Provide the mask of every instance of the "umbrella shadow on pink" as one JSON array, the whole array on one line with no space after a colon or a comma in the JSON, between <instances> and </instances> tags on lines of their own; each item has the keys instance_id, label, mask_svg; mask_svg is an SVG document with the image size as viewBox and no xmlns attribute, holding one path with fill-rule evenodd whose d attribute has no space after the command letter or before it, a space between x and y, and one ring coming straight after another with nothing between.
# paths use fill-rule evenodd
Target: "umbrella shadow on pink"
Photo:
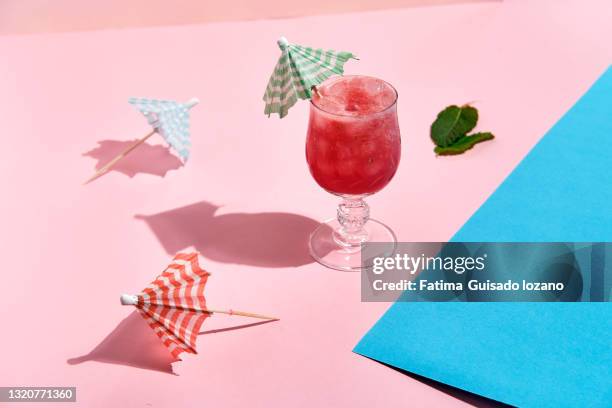
<instances>
[{"instance_id":1,"label":"umbrella shadow on pink","mask_svg":"<svg viewBox=\"0 0 612 408\"><path fill-rule=\"evenodd\" d=\"M262 267L296 267L314 262L309 253L308 240L310 233L320 225L318 221L301 215L279 212L216 214L220 207L205 201L151 215L135 215L137 219L145 221L156 236L166 252L170 255L192 246L205 257L214 261Z\"/></svg>"},{"instance_id":2,"label":"umbrella shadow on pink","mask_svg":"<svg viewBox=\"0 0 612 408\"><path fill-rule=\"evenodd\" d=\"M168 374L177 375L173 370L172 364L181 360L174 357L137 311L133 311L130 315L120 322L118 326L95 347L92 351L87 354L66 360L69 365L76 365L90 361L127 366L136 368L162 372ZM206 335L248 328L270 323L275 320L266 320L253 323L210 330L200 332L199 335Z\"/></svg>"},{"instance_id":3,"label":"umbrella shadow on pink","mask_svg":"<svg viewBox=\"0 0 612 408\"><path fill-rule=\"evenodd\" d=\"M163 177L171 170L176 170L183 166L182 161L171 152L169 148L163 145L152 145L147 143L143 143L126 156L109 170L121 173L131 178L140 173L153 175ZM98 161L94 169L98 170L135 143L137 140L122 141L110 140L100 140L96 148L82 154Z\"/></svg>"},{"instance_id":4,"label":"umbrella shadow on pink","mask_svg":"<svg viewBox=\"0 0 612 408\"><path fill-rule=\"evenodd\" d=\"M89 361L94 361L106 363L124 365L132 367L157 371L174 374L171 364L180 360L173 357L154 332L137 312L133 311L130 315L123 320L108 336L88 354L67 360L67 364L74 365Z\"/></svg>"}]
</instances>

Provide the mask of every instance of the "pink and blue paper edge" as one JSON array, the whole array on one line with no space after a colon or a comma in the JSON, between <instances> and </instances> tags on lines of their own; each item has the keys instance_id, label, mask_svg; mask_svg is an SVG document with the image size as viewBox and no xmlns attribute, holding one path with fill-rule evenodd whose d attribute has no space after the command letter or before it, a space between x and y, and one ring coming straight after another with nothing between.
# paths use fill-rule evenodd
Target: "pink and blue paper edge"
<instances>
[{"instance_id":1,"label":"pink and blue paper edge","mask_svg":"<svg viewBox=\"0 0 612 408\"><path fill-rule=\"evenodd\" d=\"M505 403L523 407L553 407L572 406L609 407L612 402L612 308L610 303L419 303L396 302L355 346L354 352L402 370ZM612 187L609 176L612 166L612 66L608 68L586 93L548 132L498 188L453 237L452 241L539 242L585 242L612 241Z\"/></svg>"}]
</instances>

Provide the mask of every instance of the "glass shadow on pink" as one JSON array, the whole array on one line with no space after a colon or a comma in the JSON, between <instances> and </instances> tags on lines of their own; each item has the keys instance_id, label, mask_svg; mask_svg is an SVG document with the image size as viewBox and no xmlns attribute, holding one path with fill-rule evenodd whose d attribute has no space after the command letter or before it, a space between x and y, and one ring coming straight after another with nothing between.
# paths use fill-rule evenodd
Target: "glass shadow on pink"
<instances>
[{"instance_id":1,"label":"glass shadow on pink","mask_svg":"<svg viewBox=\"0 0 612 408\"><path fill-rule=\"evenodd\" d=\"M325 190L342 198L337 211L337 217L327 221L311 234L309 247L312 256L323 265L340 270L360 270L362 266L360 254L361 244L368 241L377 242L388 242L395 249L396 238L390 228L380 222L369 218L369 208L363 198L379 191L387 185L396 173L401 155L401 141L396 108L397 92L391 85L380 79L364 76L341 76L327 80L313 92L306 145L306 157L312 177Z\"/></svg>"}]
</instances>

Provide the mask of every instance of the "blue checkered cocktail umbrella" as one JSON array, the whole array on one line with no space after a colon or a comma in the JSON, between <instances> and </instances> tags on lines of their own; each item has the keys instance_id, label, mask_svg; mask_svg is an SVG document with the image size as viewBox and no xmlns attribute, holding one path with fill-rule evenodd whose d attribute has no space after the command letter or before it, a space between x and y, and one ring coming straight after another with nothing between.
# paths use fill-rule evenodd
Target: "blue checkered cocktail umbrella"
<instances>
[{"instance_id":1,"label":"blue checkered cocktail umbrella","mask_svg":"<svg viewBox=\"0 0 612 408\"><path fill-rule=\"evenodd\" d=\"M130 98L129 103L133 105L147 118L148 122L153 128L149 133L129 147L96 172L96 174L86 181L86 184L98 178L112 168L115 164L154 134L159 133L174 151L185 161L189 158L191 145L189 126L189 110L199 102L198 98L193 98L184 103L168 100L161 100L142 98Z\"/></svg>"}]
</instances>

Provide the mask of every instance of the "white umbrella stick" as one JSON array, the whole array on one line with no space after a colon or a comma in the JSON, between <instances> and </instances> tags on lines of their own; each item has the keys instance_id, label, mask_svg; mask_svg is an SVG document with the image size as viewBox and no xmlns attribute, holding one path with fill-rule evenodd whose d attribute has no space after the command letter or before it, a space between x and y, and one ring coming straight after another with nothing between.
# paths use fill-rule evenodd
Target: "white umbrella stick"
<instances>
[{"instance_id":1,"label":"white umbrella stick","mask_svg":"<svg viewBox=\"0 0 612 408\"><path fill-rule=\"evenodd\" d=\"M137 141L101 168L90 178L83 184L87 184L103 175L109 170L118 162L130 153L130 152L143 143L154 134L156 133L156 129L154 129L142 138Z\"/></svg>"}]
</instances>

